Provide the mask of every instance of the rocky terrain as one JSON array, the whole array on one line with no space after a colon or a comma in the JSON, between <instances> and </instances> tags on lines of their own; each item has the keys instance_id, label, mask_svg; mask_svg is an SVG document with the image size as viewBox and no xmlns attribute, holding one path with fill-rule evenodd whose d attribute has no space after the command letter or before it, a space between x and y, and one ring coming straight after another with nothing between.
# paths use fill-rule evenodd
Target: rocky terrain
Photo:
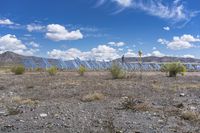
<instances>
[{"instance_id":1,"label":"rocky terrain","mask_svg":"<svg viewBox=\"0 0 200 133\"><path fill-rule=\"evenodd\" d=\"M83 77L78 75L77 72L61 72L54 76L49 76L47 73L41 72L26 73L18 76L8 73L0 72L0 133L8 133L6 132L14 133L175 133L200 133L200 73L187 73L186 76L175 78L166 77L165 73L153 72L146 72L142 74L142 80L138 73L132 72L127 73L129 76L125 79L112 80L111 76L109 72L103 71L105 72L87 72Z\"/></svg>"}]
</instances>

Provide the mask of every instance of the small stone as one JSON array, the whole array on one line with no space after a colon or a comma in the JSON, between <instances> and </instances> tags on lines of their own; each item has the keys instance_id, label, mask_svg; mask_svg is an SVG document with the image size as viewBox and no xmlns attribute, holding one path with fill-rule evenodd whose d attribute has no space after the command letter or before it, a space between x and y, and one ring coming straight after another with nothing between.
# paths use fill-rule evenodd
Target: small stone
<instances>
[{"instance_id":1,"label":"small stone","mask_svg":"<svg viewBox=\"0 0 200 133\"><path fill-rule=\"evenodd\" d=\"M20 122L24 123L25 121L24 120L20 120Z\"/></svg>"},{"instance_id":2,"label":"small stone","mask_svg":"<svg viewBox=\"0 0 200 133\"><path fill-rule=\"evenodd\" d=\"M163 120L159 119L158 122L159 124L163 124L165 122Z\"/></svg>"},{"instance_id":3,"label":"small stone","mask_svg":"<svg viewBox=\"0 0 200 133\"><path fill-rule=\"evenodd\" d=\"M6 111L0 111L0 116L5 115L6 115Z\"/></svg>"},{"instance_id":4,"label":"small stone","mask_svg":"<svg viewBox=\"0 0 200 133\"><path fill-rule=\"evenodd\" d=\"M183 103L178 103L180 104L174 105L178 108L183 108L184 107Z\"/></svg>"},{"instance_id":5,"label":"small stone","mask_svg":"<svg viewBox=\"0 0 200 133\"><path fill-rule=\"evenodd\" d=\"M153 116L157 116L157 113L153 113Z\"/></svg>"},{"instance_id":6,"label":"small stone","mask_svg":"<svg viewBox=\"0 0 200 133\"><path fill-rule=\"evenodd\" d=\"M180 93L180 97L184 97L186 95L184 93Z\"/></svg>"},{"instance_id":7,"label":"small stone","mask_svg":"<svg viewBox=\"0 0 200 133\"><path fill-rule=\"evenodd\" d=\"M192 110L196 110L196 107L192 106L189 108Z\"/></svg>"},{"instance_id":8,"label":"small stone","mask_svg":"<svg viewBox=\"0 0 200 133\"><path fill-rule=\"evenodd\" d=\"M0 90L2 90L6 89L5 86L1 86L0 84Z\"/></svg>"},{"instance_id":9,"label":"small stone","mask_svg":"<svg viewBox=\"0 0 200 133\"><path fill-rule=\"evenodd\" d=\"M43 113L42 114L41 112L40 117L47 117L47 114Z\"/></svg>"}]
</instances>

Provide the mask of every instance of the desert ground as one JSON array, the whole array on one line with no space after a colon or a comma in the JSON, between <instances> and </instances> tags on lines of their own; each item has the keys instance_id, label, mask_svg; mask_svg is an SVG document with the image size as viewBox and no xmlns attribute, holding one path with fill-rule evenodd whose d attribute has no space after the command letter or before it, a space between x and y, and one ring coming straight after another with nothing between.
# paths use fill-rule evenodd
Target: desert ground
<instances>
[{"instance_id":1,"label":"desert ground","mask_svg":"<svg viewBox=\"0 0 200 133\"><path fill-rule=\"evenodd\" d=\"M77 72L60 72L54 76L49 76L48 73L42 72L27 72L23 75L17 75L7 72L8 73L0 72L0 133L5 133L9 132L14 133L175 133L200 133L200 72L186 73L186 76L179 76L176 78L170 78L165 75L165 73L157 72L142 72L142 79L139 73L129 72L127 78L113 80L109 72L105 71L101 71L97 72L86 72L84 76L79 76Z\"/></svg>"}]
</instances>

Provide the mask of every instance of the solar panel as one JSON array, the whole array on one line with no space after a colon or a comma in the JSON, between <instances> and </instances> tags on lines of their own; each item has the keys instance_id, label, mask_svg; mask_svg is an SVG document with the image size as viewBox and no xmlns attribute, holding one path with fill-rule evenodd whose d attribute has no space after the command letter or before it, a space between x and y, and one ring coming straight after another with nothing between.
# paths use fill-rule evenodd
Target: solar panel
<instances>
[{"instance_id":1,"label":"solar panel","mask_svg":"<svg viewBox=\"0 0 200 133\"><path fill-rule=\"evenodd\" d=\"M85 66L87 70L104 70L108 69L112 66L113 62L111 61L105 62L107 61L86 60L88 61L82 60L78 59L80 58L73 59L75 60L64 61L60 59L58 60L47 59L43 58L37 59L27 58L29 59L24 59L22 62L24 66L28 69L40 68L44 68L44 69L48 68L52 66L55 66L61 69L77 70L81 65ZM135 63L129 63L125 62L123 63L120 61L116 62L114 63L116 63L122 68L125 70L134 71L138 71L142 69L144 71L156 71L160 70L161 66L161 63L141 63L143 64ZM195 70L200 71L200 64L185 64L186 68L189 70Z\"/></svg>"}]
</instances>

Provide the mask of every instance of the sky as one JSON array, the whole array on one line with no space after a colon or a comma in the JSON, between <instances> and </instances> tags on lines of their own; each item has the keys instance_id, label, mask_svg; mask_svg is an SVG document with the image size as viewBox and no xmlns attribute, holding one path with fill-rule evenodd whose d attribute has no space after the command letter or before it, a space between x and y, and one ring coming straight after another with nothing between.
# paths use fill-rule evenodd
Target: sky
<instances>
[{"instance_id":1,"label":"sky","mask_svg":"<svg viewBox=\"0 0 200 133\"><path fill-rule=\"evenodd\" d=\"M66 60L70 60L78 57L83 60L110 60L121 57L123 54L126 57L137 57L139 49L143 52L143 56L156 56L160 57L165 56L174 56L183 57L200 58L200 0L0 0L0 53L7 51L11 51L19 54L31 56L39 56Z\"/></svg>"}]
</instances>

